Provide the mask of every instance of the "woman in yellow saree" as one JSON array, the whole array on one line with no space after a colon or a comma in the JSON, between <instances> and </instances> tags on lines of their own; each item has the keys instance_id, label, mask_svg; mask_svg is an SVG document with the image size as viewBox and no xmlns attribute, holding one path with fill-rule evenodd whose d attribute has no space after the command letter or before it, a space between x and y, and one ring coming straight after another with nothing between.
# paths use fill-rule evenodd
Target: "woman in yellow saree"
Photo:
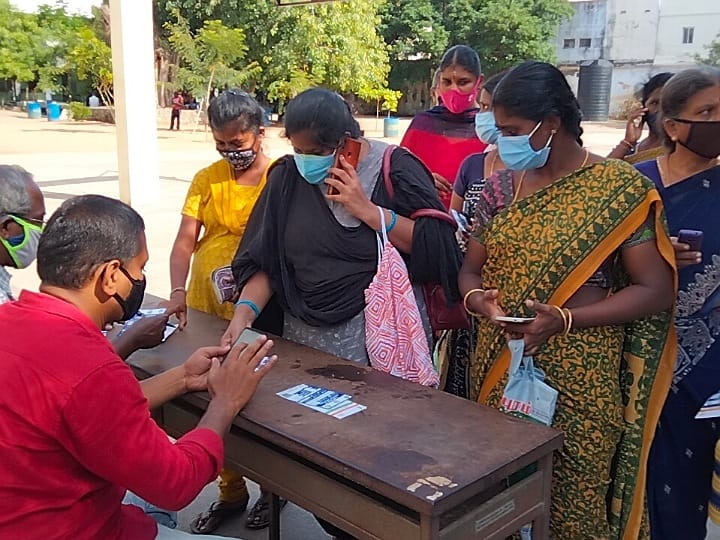
<instances>
[{"instance_id":1,"label":"woman in yellow saree","mask_svg":"<svg viewBox=\"0 0 720 540\"><path fill-rule=\"evenodd\" d=\"M552 426L566 434L562 450L555 456L551 519L552 538L560 540L601 539L634 539L646 537L644 496L647 455L661 407L670 384L676 346L670 317L675 285L673 249L667 234L659 196L650 182L625 163L596 156L582 149L579 106L562 73L547 63L527 62L513 69L497 88L492 103L500 135L497 149L509 170L498 173L485 185L477 213L479 227L469 249L459 280L468 310L480 316L476 357L471 369L471 395L482 403L499 408L506 381L510 355L506 345L507 335L523 336L526 352L535 356L535 366L545 371L546 382L560 393ZM495 316L535 316L534 322L524 324L498 323Z\"/></svg>"}]
</instances>

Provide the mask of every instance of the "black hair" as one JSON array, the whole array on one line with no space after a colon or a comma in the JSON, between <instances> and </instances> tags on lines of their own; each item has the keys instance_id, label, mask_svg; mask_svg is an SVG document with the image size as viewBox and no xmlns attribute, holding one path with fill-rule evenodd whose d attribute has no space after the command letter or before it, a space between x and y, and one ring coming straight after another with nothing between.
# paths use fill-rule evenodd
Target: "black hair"
<instances>
[{"instance_id":1,"label":"black hair","mask_svg":"<svg viewBox=\"0 0 720 540\"><path fill-rule=\"evenodd\" d=\"M37 257L37 268L38 274L44 284L70 289L79 289L89 281L97 268L104 263L116 259L125 265L139 254L141 247L141 234L145 229L142 217L131 207L118 200L99 195L85 195L68 199L52 214L39 241Z\"/></svg>"},{"instance_id":2,"label":"black hair","mask_svg":"<svg viewBox=\"0 0 720 540\"><path fill-rule=\"evenodd\" d=\"M661 72L651 77L643 86L640 92L640 99L643 106L645 106L651 94L655 91L664 87L665 84L673 77L673 73L667 72Z\"/></svg>"},{"instance_id":3,"label":"black hair","mask_svg":"<svg viewBox=\"0 0 720 540\"><path fill-rule=\"evenodd\" d=\"M343 137L348 132L352 138L359 138L362 134L359 124L354 118L349 105L339 94L323 88L312 88L302 92L290 101L285 109L284 124L286 137L291 137L295 134L304 131L309 132L315 143L325 149L333 150L338 147Z\"/></svg>"},{"instance_id":4,"label":"black hair","mask_svg":"<svg viewBox=\"0 0 720 540\"><path fill-rule=\"evenodd\" d=\"M242 90L229 89L221 93L209 103L207 114L210 126L212 130L221 129L231 123L238 123L239 131L243 133L253 131L256 135L264 124L264 111L254 98Z\"/></svg>"},{"instance_id":5,"label":"black hair","mask_svg":"<svg viewBox=\"0 0 720 540\"><path fill-rule=\"evenodd\" d=\"M479 57L475 50L466 45L455 45L447 50L442 57L439 68L442 71L451 66L456 65L461 67L471 73L476 77L480 77L482 73L481 65Z\"/></svg>"},{"instance_id":6,"label":"black hair","mask_svg":"<svg viewBox=\"0 0 720 540\"><path fill-rule=\"evenodd\" d=\"M506 69L502 71L495 74L486 80L483 85L483 89L487 92L492 96L496 88L505 75L508 73L509 69Z\"/></svg>"},{"instance_id":7,"label":"black hair","mask_svg":"<svg viewBox=\"0 0 720 540\"><path fill-rule=\"evenodd\" d=\"M666 119L678 118L689 99L702 90L720 84L720 69L708 66L693 68L682 71L671 77L664 86L661 94L659 126L663 126ZM664 146L672 151L675 147L675 143L663 128L661 132Z\"/></svg>"},{"instance_id":8,"label":"black hair","mask_svg":"<svg viewBox=\"0 0 720 540\"><path fill-rule=\"evenodd\" d=\"M581 126L582 114L579 104L565 77L559 69L549 63L536 61L526 61L510 70L498 84L493 95L492 106L502 106L511 115L538 122L552 116L559 117L564 128L573 135L581 146L583 130Z\"/></svg>"}]
</instances>

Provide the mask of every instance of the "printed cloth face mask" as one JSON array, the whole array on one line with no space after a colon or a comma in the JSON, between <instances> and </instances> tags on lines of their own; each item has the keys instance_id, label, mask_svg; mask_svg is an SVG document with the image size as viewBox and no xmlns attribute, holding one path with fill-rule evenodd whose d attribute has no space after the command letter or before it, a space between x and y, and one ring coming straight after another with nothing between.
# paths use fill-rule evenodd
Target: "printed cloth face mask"
<instances>
[{"instance_id":1,"label":"printed cloth face mask","mask_svg":"<svg viewBox=\"0 0 720 540\"><path fill-rule=\"evenodd\" d=\"M21 269L28 267L36 258L39 241L43 231L43 226L31 222L16 216L8 216L14 221L23 228L23 233L14 237L6 239L0 237L0 242L8 252L16 268Z\"/></svg>"},{"instance_id":2,"label":"printed cloth face mask","mask_svg":"<svg viewBox=\"0 0 720 540\"><path fill-rule=\"evenodd\" d=\"M489 145L496 144L500 132L496 126L495 122L494 113L489 110L482 112L478 112L475 117L475 130L476 134L481 141Z\"/></svg>"},{"instance_id":3,"label":"printed cloth face mask","mask_svg":"<svg viewBox=\"0 0 720 540\"><path fill-rule=\"evenodd\" d=\"M503 162L509 170L525 170L541 168L546 164L550 153L552 140L554 136L554 131L550 136L544 147L538 150L534 150L531 144L530 139L539 128L543 121L541 120L529 134L513 136L504 136L500 134L497 141L498 151Z\"/></svg>"},{"instance_id":4,"label":"printed cloth face mask","mask_svg":"<svg viewBox=\"0 0 720 540\"><path fill-rule=\"evenodd\" d=\"M720 156L720 121L695 121L678 118L674 118L674 121L690 125L688 136L685 142L677 141L678 143L694 153L707 159L713 159Z\"/></svg>"},{"instance_id":5,"label":"printed cloth face mask","mask_svg":"<svg viewBox=\"0 0 720 540\"><path fill-rule=\"evenodd\" d=\"M241 171L247 170L254 162L257 156L257 152L252 148L244 150L219 151L220 155L235 169Z\"/></svg>"},{"instance_id":6,"label":"printed cloth face mask","mask_svg":"<svg viewBox=\"0 0 720 540\"><path fill-rule=\"evenodd\" d=\"M335 153L325 156L321 156L310 154L301 154L295 153L294 158L296 166L301 176L309 183L315 185L321 183L324 179L328 177L328 172L334 163L335 159Z\"/></svg>"}]
</instances>

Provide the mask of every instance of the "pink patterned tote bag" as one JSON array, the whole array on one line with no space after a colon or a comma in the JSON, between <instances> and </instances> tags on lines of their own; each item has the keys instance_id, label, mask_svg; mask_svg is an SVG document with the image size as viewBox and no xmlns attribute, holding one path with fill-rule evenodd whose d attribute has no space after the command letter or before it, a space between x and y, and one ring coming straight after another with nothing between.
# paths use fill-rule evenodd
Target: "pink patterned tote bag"
<instances>
[{"instance_id":1,"label":"pink patterned tote bag","mask_svg":"<svg viewBox=\"0 0 720 540\"><path fill-rule=\"evenodd\" d=\"M366 306L364 310L365 320L366 345L370 361L373 368L407 380L427 386L438 387L439 377L432 364L429 348L421 317L404 262L400 254L387 238L384 213L380 208L382 234L378 232L378 270L371 283L365 291Z\"/></svg>"}]
</instances>

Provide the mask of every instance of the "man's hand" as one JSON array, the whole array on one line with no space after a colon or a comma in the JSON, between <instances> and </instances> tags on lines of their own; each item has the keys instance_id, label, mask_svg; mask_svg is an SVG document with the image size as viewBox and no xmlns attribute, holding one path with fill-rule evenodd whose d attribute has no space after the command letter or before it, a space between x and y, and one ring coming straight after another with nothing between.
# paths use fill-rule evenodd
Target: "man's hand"
<instances>
[{"instance_id":1,"label":"man's hand","mask_svg":"<svg viewBox=\"0 0 720 540\"><path fill-rule=\"evenodd\" d=\"M213 358L208 376L208 390L214 402L218 401L229 407L234 417L247 404L254 394L258 384L278 359L274 354L263 367L259 367L260 362L270 353L274 343L263 336L249 345L242 344L232 349L221 364L218 358Z\"/></svg>"},{"instance_id":2,"label":"man's hand","mask_svg":"<svg viewBox=\"0 0 720 540\"><path fill-rule=\"evenodd\" d=\"M218 360L229 352L230 347L225 347L211 346L198 349L183 363L184 375L184 379L186 392L194 392L206 390L208 387L208 374L212 365L213 359Z\"/></svg>"},{"instance_id":3,"label":"man's hand","mask_svg":"<svg viewBox=\"0 0 720 540\"><path fill-rule=\"evenodd\" d=\"M143 349L155 347L162 342L167 321L168 321L168 314L163 315L149 316L142 317L126 329L121 335L109 339L120 357L126 359L134 352L139 349Z\"/></svg>"}]
</instances>

